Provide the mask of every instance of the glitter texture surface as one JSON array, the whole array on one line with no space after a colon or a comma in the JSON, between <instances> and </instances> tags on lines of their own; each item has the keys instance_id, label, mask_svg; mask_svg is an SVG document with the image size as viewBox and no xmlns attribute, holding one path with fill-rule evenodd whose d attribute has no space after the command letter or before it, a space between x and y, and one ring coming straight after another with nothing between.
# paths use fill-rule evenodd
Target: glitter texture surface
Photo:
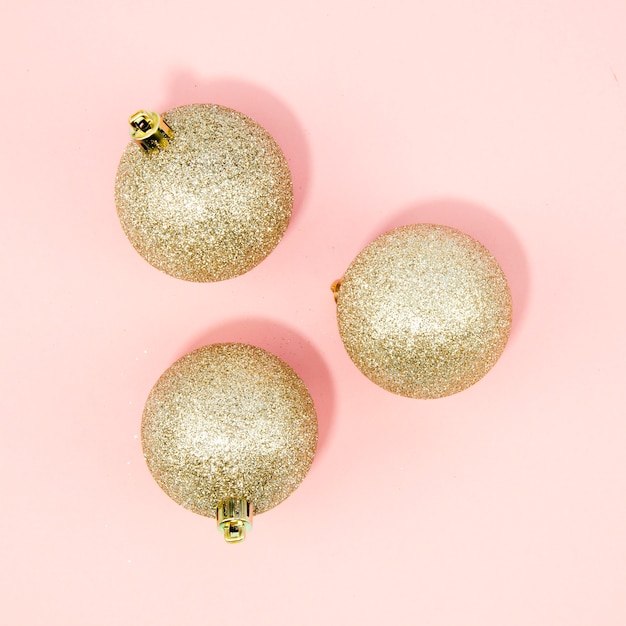
<instances>
[{"instance_id":1,"label":"glitter texture surface","mask_svg":"<svg viewBox=\"0 0 626 626\"><path fill-rule=\"evenodd\" d=\"M177 278L198 282L219 281L239 275L255 267L275 248L287 227L292 212L293 192L290 171L281 150L272 137L253 120L233 110L216 105L197 104L175 108L163 114L163 118L175 135L166 149L146 152L132 140L125 149L118 168L115 185L115 200L122 227L136 250L152 265Z\"/></svg>"},{"instance_id":2,"label":"glitter texture surface","mask_svg":"<svg viewBox=\"0 0 626 626\"><path fill-rule=\"evenodd\" d=\"M219 501L228 498L245 498L253 505L256 515L279 504L300 484L312 463L317 443L318 426L314 405L306 386L293 370L276 356L257 347L243 344L213 344L190 353L173 364L159 379L150 394L144 410L141 435L145 459L157 483L177 503L190 510L214 518Z\"/></svg>"},{"instance_id":3,"label":"glitter texture surface","mask_svg":"<svg viewBox=\"0 0 626 626\"><path fill-rule=\"evenodd\" d=\"M349 355L359 369L376 384L394 393L415 398L438 398L459 392L477 382L493 367L505 347L510 331L512 310L511 297L506 278L495 258L478 242L466 234L445 226L419 224L401 227L380 236L360 253L348 268L338 291L337 311L340 334Z\"/></svg>"}]
</instances>

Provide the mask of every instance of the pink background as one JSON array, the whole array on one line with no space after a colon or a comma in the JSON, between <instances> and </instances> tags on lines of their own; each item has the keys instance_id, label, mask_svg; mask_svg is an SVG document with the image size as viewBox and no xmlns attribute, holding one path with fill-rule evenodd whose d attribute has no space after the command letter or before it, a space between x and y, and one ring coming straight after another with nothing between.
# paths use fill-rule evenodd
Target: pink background
<instances>
[{"instance_id":1,"label":"pink background","mask_svg":"<svg viewBox=\"0 0 626 626\"><path fill-rule=\"evenodd\" d=\"M624 319L626 252L626 5L623 0L479 0L256 2L26 1L5 8L2 48L2 378L1 410L0 624L62 626L209 624L295 625L388 623L433 626L623 626L626 622L626 440ZM126 118L139 107L162 110L193 102L217 102L248 114L272 132L288 156L296 185L295 216L276 252L248 275L218 284L189 284L161 274L136 255L119 226L113 201L113 179L127 136ZM273 351L293 366L308 384L319 410L321 438L314 466L302 486L283 504L258 518L245 545L227 546L209 521L177 506L159 490L144 465L138 437L143 402L161 372L190 349L219 340L252 342ZM370 384L352 365L339 340L330 286L364 245L392 226L419 221L440 222L469 232L492 250L509 276L516 310L512 338L496 368L474 388L445 400L419 401L394 396Z\"/></svg>"}]
</instances>

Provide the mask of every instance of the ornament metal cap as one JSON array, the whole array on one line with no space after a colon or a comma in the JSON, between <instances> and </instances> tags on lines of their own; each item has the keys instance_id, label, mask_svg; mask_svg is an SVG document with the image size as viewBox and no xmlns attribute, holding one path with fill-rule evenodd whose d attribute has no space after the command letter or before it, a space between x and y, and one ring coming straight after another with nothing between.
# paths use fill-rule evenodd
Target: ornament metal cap
<instances>
[{"instance_id":1,"label":"ornament metal cap","mask_svg":"<svg viewBox=\"0 0 626 626\"><path fill-rule=\"evenodd\" d=\"M330 288L334 296L335 303L337 303L338 302L339 292L343 278L342 278L335 280L332 284Z\"/></svg>"},{"instance_id":2,"label":"ornament metal cap","mask_svg":"<svg viewBox=\"0 0 626 626\"><path fill-rule=\"evenodd\" d=\"M141 146L146 152L166 148L173 135L171 128L166 124L158 113L140 110L129 117L130 130L130 134L137 144Z\"/></svg>"},{"instance_id":3,"label":"ornament metal cap","mask_svg":"<svg viewBox=\"0 0 626 626\"><path fill-rule=\"evenodd\" d=\"M221 501L217 509L216 514L218 528L223 534L225 541L229 543L238 543L244 541L247 533L252 529L253 506L244 498L231 498Z\"/></svg>"}]
</instances>

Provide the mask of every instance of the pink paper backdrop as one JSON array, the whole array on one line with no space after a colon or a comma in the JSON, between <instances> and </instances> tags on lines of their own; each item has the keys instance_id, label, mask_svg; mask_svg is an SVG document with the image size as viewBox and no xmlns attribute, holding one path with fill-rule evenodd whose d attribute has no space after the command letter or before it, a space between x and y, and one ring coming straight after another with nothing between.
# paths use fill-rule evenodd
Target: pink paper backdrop
<instances>
[{"instance_id":1,"label":"pink paper backdrop","mask_svg":"<svg viewBox=\"0 0 626 626\"><path fill-rule=\"evenodd\" d=\"M282 1L91 2L26 0L4 8L2 39L2 318L0 623L12 626L110 626L245 623L258 625L395 624L438 626L624 626L626 622L626 443L624 307L626 303L626 5L623 0L321 1L308 4ZM295 176L296 204L293 221L278 249L250 274L218 284L188 284L158 273L133 251L118 223L113 200L113 178L127 137L126 117L140 107L162 110L192 102L215 102L238 109L264 125L282 145ZM160 373L188 350L216 340L244 340L270 349L290 363L309 385L320 413L320 449L305 483L285 503L256 519L254 532L242 546L225 546L210 521L179 508L159 490L144 465L138 437L143 402ZM391 226L419 221L441 222L473 234L495 253L510 278L516 311L512 339L497 366L483 381L462 394L436 401L407 400L378 389L354 368L339 341L330 286L364 245Z\"/></svg>"}]
</instances>

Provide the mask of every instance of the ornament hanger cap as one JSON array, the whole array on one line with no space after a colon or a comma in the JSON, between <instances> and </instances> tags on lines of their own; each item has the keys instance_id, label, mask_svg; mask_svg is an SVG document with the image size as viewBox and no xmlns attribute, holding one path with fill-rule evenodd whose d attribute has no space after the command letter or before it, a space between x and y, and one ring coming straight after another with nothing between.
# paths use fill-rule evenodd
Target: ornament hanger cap
<instances>
[{"instance_id":1,"label":"ornament hanger cap","mask_svg":"<svg viewBox=\"0 0 626 626\"><path fill-rule=\"evenodd\" d=\"M223 533L225 541L229 543L239 543L245 540L247 534L252 528L253 507L245 498L231 498L221 501L217 509L216 514L218 529Z\"/></svg>"},{"instance_id":2,"label":"ornament hanger cap","mask_svg":"<svg viewBox=\"0 0 626 626\"><path fill-rule=\"evenodd\" d=\"M173 135L171 128L167 125L158 113L142 110L140 110L129 117L130 131L131 137L147 152L166 148Z\"/></svg>"}]
</instances>

